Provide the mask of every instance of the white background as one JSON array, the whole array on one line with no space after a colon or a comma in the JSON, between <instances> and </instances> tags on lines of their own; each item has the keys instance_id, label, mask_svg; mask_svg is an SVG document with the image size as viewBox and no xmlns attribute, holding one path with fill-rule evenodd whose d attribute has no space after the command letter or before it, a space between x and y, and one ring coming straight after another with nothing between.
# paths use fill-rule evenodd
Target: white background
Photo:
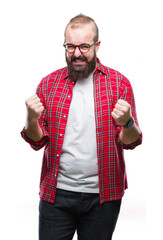
<instances>
[{"instance_id":1,"label":"white background","mask_svg":"<svg viewBox=\"0 0 163 240\"><path fill-rule=\"evenodd\" d=\"M1 149L0 166L0 212L1 224L0 239L34 240L38 239L38 221L39 183L43 151L35 152L20 138L20 132L25 123L26 111L24 102L27 97L34 94L36 88L42 77L61 67L65 66L64 51L62 44L64 40L63 33L66 25L71 18L80 13L88 15L95 19L100 31L101 46L98 55L103 64L115 69L129 78L134 90L137 108L137 114L144 137L143 144L133 151L125 151L126 164L128 175L129 187L123 200L122 208L113 240L134 240L155 239L159 240L163 239L162 227L163 201L162 193L163 189L162 162L162 122L163 118L162 109L162 83L163 43L162 26L163 18L161 0L107 0L93 1L84 0L80 1L70 0L66 1L44 0L7 0L0 3L0 21L1 25L0 50L0 122L1 130L0 145Z\"/></svg>"}]
</instances>

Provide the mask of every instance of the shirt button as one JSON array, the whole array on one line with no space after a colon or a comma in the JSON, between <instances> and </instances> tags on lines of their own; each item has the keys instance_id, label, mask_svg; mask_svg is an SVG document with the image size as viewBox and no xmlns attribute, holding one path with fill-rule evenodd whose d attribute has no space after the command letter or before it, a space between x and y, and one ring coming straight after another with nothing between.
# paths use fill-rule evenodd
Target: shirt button
<instances>
[{"instance_id":1,"label":"shirt button","mask_svg":"<svg viewBox=\"0 0 163 240\"><path fill-rule=\"evenodd\" d=\"M70 98L70 95L67 97Z\"/></svg>"},{"instance_id":2,"label":"shirt button","mask_svg":"<svg viewBox=\"0 0 163 240\"><path fill-rule=\"evenodd\" d=\"M59 154L57 154L57 157L59 157Z\"/></svg>"},{"instance_id":3,"label":"shirt button","mask_svg":"<svg viewBox=\"0 0 163 240\"><path fill-rule=\"evenodd\" d=\"M60 134L60 137L64 136L62 135L64 134Z\"/></svg>"},{"instance_id":4,"label":"shirt button","mask_svg":"<svg viewBox=\"0 0 163 240\"><path fill-rule=\"evenodd\" d=\"M65 118L66 118L66 115L62 116Z\"/></svg>"}]
</instances>

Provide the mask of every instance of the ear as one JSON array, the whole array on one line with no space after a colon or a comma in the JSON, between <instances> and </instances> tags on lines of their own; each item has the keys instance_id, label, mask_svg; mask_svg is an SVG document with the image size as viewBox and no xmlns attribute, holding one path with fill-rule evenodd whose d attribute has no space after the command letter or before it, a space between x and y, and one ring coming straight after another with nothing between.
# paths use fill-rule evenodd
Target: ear
<instances>
[{"instance_id":1,"label":"ear","mask_svg":"<svg viewBox=\"0 0 163 240\"><path fill-rule=\"evenodd\" d=\"M101 42L102 41L97 41L95 46L96 50L96 52L97 52L100 46Z\"/></svg>"}]
</instances>

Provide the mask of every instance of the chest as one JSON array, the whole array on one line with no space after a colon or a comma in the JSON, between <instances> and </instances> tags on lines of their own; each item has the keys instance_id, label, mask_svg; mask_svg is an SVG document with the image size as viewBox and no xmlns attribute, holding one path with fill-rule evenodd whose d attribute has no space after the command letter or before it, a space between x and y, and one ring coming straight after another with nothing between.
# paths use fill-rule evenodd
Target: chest
<instances>
[{"instance_id":1,"label":"chest","mask_svg":"<svg viewBox=\"0 0 163 240\"><path fill-rule=\"evenodd\" d=\"M95 115L96 121L97 122L101 123L109 120L111 116L111 113L119 97L119 90L117 86L113 83L109 81L104 77L103 78L99 78L93 78L92 84L88 84L86 87L79 88L69 81L60 81L59 83L55 83L49 93L47 102L46 103L47 115L47 119L52 125L56 124L57 125L62 122L66 124L67 122L69 111L72 105L78 112L80 117L85 110L88 111L91 116ZM93 107L95 109L92 109L92 105Z\"/></svg>"}]
</instances>

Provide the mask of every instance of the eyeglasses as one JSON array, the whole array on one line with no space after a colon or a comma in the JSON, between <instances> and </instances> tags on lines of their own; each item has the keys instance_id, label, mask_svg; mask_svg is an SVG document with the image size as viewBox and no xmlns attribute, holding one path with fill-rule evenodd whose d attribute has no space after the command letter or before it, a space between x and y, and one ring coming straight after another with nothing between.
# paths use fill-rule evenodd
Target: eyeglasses
<instances>
[{"instance_id":1,"label":"eyeglasses","mask_svg":"<svg viewBox=\"0 0 163 240\"><path fill-rule=\"evenodd\" d=\"M66 43L62 46L64 46L67 52L72 53L76 50L76 47L78 47L81 53L85 53L89 51L90 49L95 43L91 44L93 45L87 44L74 45L72 44Z\"/></svg>"}]
</instances>

